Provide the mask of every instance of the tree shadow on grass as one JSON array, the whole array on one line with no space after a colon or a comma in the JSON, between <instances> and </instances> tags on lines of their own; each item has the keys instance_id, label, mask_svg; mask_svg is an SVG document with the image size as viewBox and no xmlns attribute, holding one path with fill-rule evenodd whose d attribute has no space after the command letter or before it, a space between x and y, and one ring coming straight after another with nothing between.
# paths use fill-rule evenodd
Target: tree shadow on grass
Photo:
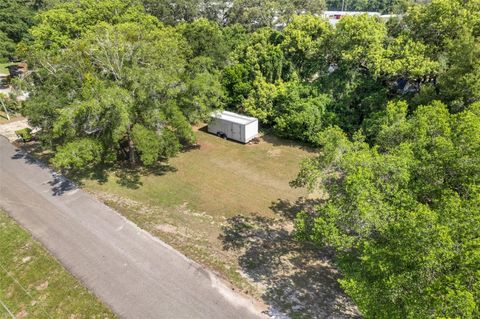
<instances>
[{"instance_id":1,"label":"tree shadow on grass","mask_svg":"<svg viewBox=\"0 0 480 319\"><path fill-rule=\"evenodd\" d=\"M130 168L122 167L118 167L115 171L115 175L117 178L117 183L122 186L132 189L136 189L140 188L143 184L140 177L151 175L157 176L161 176L171 172L175 172L178 170L173 166L166 163L159 162L151 166L145 167Z\"/></svg>"},{"instance_id":2,"label":"tree shadow on grass","mask_svg":"<svg viewBox=\"0 0 480 319\"><path fill-rule=\"evenodd\" d=\"M151 175L156 176L161 176L171 172L175 172L178 170L173 166L164 162L160 162L148 167L140 167L130 168L127 164L105 165L97 166L93 168L87 169L77 172L70 172L68 176L80 183L86 179L95 180L97 183L102 184L106 183L111 173L113 173L116 178L116 183L124 187L131 189L139 189L143 184L141 180L142 177Z\"/></svg>"},{"instance_id":3,"label":"tree shadow on grass","mask_svg":"<svg viewBox=\"0 0 480 319\"><path fill-rule=\"evenodd\" d=\"M303 142L293 140L285 139L279 137L274 134L273 131L267 131L261 138L266 142L274 146L287 146L297 148L299 148L309 153L315 153L315 154L319 151L315 147L310 144Z\"/></svg>"},{"instance_id":4,"label":"tree shadow on grass","mask_svg":"<svg viewBox=\"0 0 480 319\"><path fill-rule=\"evenodd\" d=\"M67 191L72 190L72 185L83 186L85 180L91 180L95 181L99 184L105 184L108 180L109 176L113 173L117 179L116 182L121 186L132 189L137 189L142 186L141 177L150 175L159 176L178 171L175 167L163 161L160 161L148 167L138 166L132 169L127 162L118 162L114 164L102 164L94 166L90 166L75 170L70 170L66 172L61 172L66 176L54 174L54 179L50 182L54 195L61 195ZM35 140L27 143L14 143L17 147L17 153L11 157L14 159L24 159L27 163L38 165L44 168L50 168L48 164L51 159L55 154L43 146L40 142Z\"/></svg>"},{"instance_id":5,"label":"tree shadow on grass","mask_svg":"<svg viewBox=\"0 0 480 319\"><path fill-rule=\"evenodd\" d=\"M251 279L265 288L262 297L269 306L271 314L285 314L293 318L360 318L358 312L353 304L345 295L338 284L339 274L332 263L333 253L330 249L298 241L295 236L291 221L297 211L310 209L319 201L302 198L294 202L280 200L272 204L272 209L282 218L269 218L253 214L249 217L238 215L228 219L220 236L225 250L236 250L239 254L238 261L242 271Z\"/></svg>"},{"instance_id":6,"label":"tree shadow on grass","mask_svg":"<svg viewBox=\"0 0 480 319\"><path fill-rule=\"evenodd\" d=\"M175 172L178 170L173 166L163 162L159 162L154 165L147 167L143 167L139 166L134 168L129 167L129 165L125 163L114 164L110 165L106 164L99 165L92 167L87 167L80 170L72 170L67 173L68 178L75 182L78 186L83 186L85 180L91 180L96 182L101 185L107 183L112 173L116 178L116 183L124 187L131 189L139 189L143 184L141 180L142 177L151 175L156 176L164 175L170 172Z\"/></svg>"}]
</instances>

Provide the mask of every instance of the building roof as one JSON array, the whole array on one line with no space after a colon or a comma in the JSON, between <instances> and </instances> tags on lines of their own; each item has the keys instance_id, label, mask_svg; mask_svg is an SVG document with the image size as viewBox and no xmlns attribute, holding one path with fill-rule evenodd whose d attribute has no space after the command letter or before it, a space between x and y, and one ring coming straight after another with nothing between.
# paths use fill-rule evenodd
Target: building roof
<instances>
[{"instance_id":1,"label":"building roof","mask_svg":"<svg viewBox=\"0 0 480 319\"><path fill-rule=\"evenodd\" d=\"M231 122L244 125L257 121L257 119L255 118L242 115L227 111L216 111L211 114L211 117L214 118L220 119Z\"/></svg>"}]
</instances>

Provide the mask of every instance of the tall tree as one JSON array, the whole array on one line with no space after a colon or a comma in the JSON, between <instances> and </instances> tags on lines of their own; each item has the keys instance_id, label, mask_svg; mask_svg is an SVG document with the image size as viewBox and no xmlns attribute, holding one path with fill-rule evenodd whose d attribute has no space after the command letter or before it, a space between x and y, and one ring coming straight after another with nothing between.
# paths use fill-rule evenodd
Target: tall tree
<instances>
[{"instance_id":1,"label":"tall tree","mask_svg":"<svg viewBox=\"0 0 480 319\"><path fill-rule=\"evenodd\" d=\"M475 104L455 115L451 115L445 105L438 102L418 108L412 117L407 117L407 104L401 102L389 104L381 122L376 146L370 147L358 133L351 142L339 128L327 129L320 138L323 148L322 154L316 159L307 160L294 184L320 188L328 194L313 214L303 212L297 216L297 232L301 238L333 247L337 253L337 261L345 277L340 281L346 292L356 301L364 315L368 318L475 318L480 315L480 241L480 156L480 104Z\"/></svg>"},{"instance_id":2,"label":"tall tree","mask_svg":"<svg viewBox=\"0 0 480 319\"><path fill-rule=\"evenodd\" d=\"M287 59L293 63L299 75L303 79L312 79L319 76L320 73L323 74L327 73L331 62L331 51L333 32L332 26L325 20L313 15L308 14L306 15L297 15L293 16L292 21L284 28L283 33L284 39L281 45Z\"/></svg>"},{"instance_id":3,"label":"tall tree","mask_svg":"<svg viewBox=\"0 0 480 319\"><path fill-rule=\"evenodd\" d=\"M29 28L33 23L34 11L29 7L25 1L17 0L5 0L0 3L0 30L8 36L13 42L17 43L21 41L24 36L27 32Z\"/></svg>"},{"instance_id":4,"label":"tall tree","mask_svg":"<svg viewBox=\"0 0 480 319\"><path fill-rule=\"evenodd\" d=\"M32 43L29 43L29 48L36 52L48 50L54 51L66 47L74 40L91 31L99 22L105 22L113 25L118 23L131 22L147 24L155 24L159 25L158 21L152 16L146 14L144 9L140 2L136 0L108 0L104 1L86 0L81 0L77 1L71 1L61 2L49 9L38 14L36 25L30 30L30 34L33 39Z\"/></svg>"},{"instance_id":5,"label":"tall tree","mask_svg":"<svg viewBox=\"0 0 480 319\"><path fill-rule=\"evenodd\" d=\"M478 79L479 68L478 64L479 54L478 46L480 34L480 3L475 0L462 1L458 0L433 0L431 4L424 6L413 6L404 20L404 29L411 38L424 44L431 59L441 62L440 67L429 84L422 87L422 91L418 98L417 104L425 103L437 99L444 101L449 105L452 111L461 111L470 104L479 100L480 83Z\"/></svg>"},{"instance_id":6,"label":"tall tree","mask_svg":"<svg viewBox=\"0 0 480 319\"><path fill-rule=\"evenodd\" d=\"M15 44L6 34L1 31L0 32L0 62L5 62L13 58L15 54Z\"/></svg>"},{"instance_id":7,"label":"tall tree","mask_svg":"<svg viewBox=\"0 0 480 319\"><path fill-rule=\"evenodd\" d=\"M145 165L153 164L161 156L170 156L179 150L181 143L192 142L193 136L190 125L176 102L181 86L181 75L186 64L184 52L186 45L173 28L159 28L155 25L129 23L118 24L114 26L103 23L83 34L82 38L73 41L58 55L45 61L44 66L37 69L32 95L25 107L24 112L29 118L31 124L41 128L41 138L57 150L53 162L59 168L78 168L113 160L118 156L127 156L131 164L135 165L138 155Z\"/></svg>"},{"instance_id":8,"label":"tall tree","mask_svg":"<svg viewBox=\"0 0 480 319\"><path fill-rule=\"evenodd\" d=\"M161 21L167 24L174 25L178 23L185 22L191 22L200 17L201 11L201 0L178 0L174 1L166 0L142 0L143 4L147 12L157 17Z\"/></svg>"}]
</instances>

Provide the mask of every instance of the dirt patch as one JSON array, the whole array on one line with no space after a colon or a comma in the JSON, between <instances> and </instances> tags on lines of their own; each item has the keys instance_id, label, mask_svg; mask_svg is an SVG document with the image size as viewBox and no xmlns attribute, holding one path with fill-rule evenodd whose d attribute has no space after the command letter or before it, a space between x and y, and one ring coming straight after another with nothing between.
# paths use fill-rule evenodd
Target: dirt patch
<instances>
[{"instance_id":1,"label":"dirt patch","mask_svg":"<svg viewBox=\"0 0 480 319\"><path fill-rule=\"evenodd\" d=\"M147 206L141 203L112 193L100 192L96 192L91 194L93 195L102 202L107 203L105 204L114 203L117 205L122 206L131 210L139 214L144 214L148 213L151 209Z\"/></svg>"},{"instance_id":2,"label":"dirt patch","mask_svg":"<svg viewBox=\"0 0 480 319\"><path fill-rule=\"evenodd\" d=\"M187 229L184 227L185 228L181 228L168 224L161 224L155 226L155 229L162 232L170 234L183 236L185 237L189 237L187 233Z\"/></svg>"},{"instance_id":3,"label":"dirt patch","mask_svg":"<svg viewBox=\"0 0 480 319\"><path fill-rule=\"evenodd\" d=\"M13 121L3 124L0 125L0 135L4 136L12 142L16 141L18 138L15 133L15 131L25 128L30 127L28 124L27 119L21 119Z\"/></svg>"},{"instance_id":4,"label":"dirt patch","mask_svg":"<svg viewBox=\"0 0 480 319\"><path fill-rule=\"evenodd\" d=\"M41 284L37 286L36 285L36 290L38 291L42 291L48 288L49 283L50 282L46 281Z\"/></svg>"},{"instance_id":5,"label":"dirt patch","mask_svg":"<svg viewBox=\"0 0 480 319\"><path fill-rule=\"evenodd\" d=\"M280 318L360 318L359 312L356 307L341 290L338 283L339 273L332 264L332 252L327 249L320 249L297 241L293 232L292 221L287 218L291 216L288 210L297 211L300 207L314 204L310 200L301 198L296 203L279 202L276 207L280 216L285 218L269 218L257 215L251 217L237 216L229 219L223 227L221 238L226 251L236 251L242 272L262 290L262 298L270 307L270 315Z\"/></svg>"}]
</instances>

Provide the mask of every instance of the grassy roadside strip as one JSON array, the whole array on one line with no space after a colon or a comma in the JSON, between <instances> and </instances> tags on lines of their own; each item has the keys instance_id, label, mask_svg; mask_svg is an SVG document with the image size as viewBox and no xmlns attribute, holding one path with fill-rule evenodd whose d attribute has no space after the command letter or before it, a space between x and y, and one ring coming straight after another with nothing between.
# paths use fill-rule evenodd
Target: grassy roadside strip
<instances>
[{"instance_id":1,"label":"grassy roadside strip","mask_svg":"<svg viewBox=\"0 0 480 319\"><path fill-rule=\"evenodd\" d=\"M52 256L22 228L4 212L0 210L0 318L33 318L37 319L46 318L92 319L97 318L115 318L114 314L60 265L56 259Z\"/></svg>"}]
</instances>

